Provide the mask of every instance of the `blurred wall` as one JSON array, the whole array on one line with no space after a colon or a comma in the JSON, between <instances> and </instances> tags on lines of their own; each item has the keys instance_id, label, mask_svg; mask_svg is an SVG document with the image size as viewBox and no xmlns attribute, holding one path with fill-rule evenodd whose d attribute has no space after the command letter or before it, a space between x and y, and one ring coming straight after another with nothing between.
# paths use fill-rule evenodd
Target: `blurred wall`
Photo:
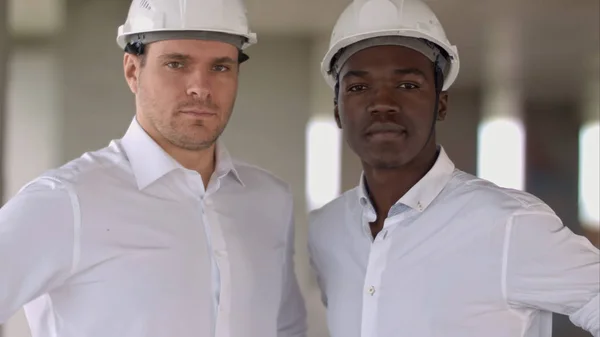
<instances>
[{"instance_id":1,"label":"blurred wall","mask_svg":"<svg viewBox=\"0 0 600 337\"><path fill-rule=\"evenodd\" d=\"M6 179L5 197L10 197L25 183L43 171L79 156L84 152L106 146L111 139L118 138L125 132L134 113L133 97L125 83L122 72L122 54L115 42L116 28L124 21L130 1L116 0L68 1L64 30L57 38L46 41L20 41L13 49L10 62L10 88L8 92L7 121L4 144ZM259 44L249 49L250 61L242 66L239 95L231 122L224 134L225 141L234 156L266 168L292 185L296 204L297 273L309 310L310 337L326 337L325 316L307 259L306 246L305 157L305 127L310 116L332 115L332 93L319 76L319 62L327 45L328 37L271 36L259 33ZM577 107L571 102L552 102L529 101L525 107L531 119L527 122L532 133L528 136L531 169L528 174L528 188L550 203L565 219L565 223L578 232L576 195L576 138L577 122L564 114L565 109L577 115ZM459 169L476 174L477 128L480 119L482 88L461 87L450 92L449 112L445 121L438 124L438 137ZM342 191L355 187L361 171L358 159L345 145L342 152ZM29 333L23 317L20 313L7 325L4 337L28 337ZM589 336L576 329L563 317L557 320L554 337L570 337ZM6 41L0 28L0 66ZM553 124L547 129L539 129L537 121L543 119ZM546 177L542 169L548 162L552 171ZM0 67L0 96L3 91ZM558 135L548 140L548 134ZM7 0L0 0L1 7Z\"/></svg>"},{"instance_id":2,"label":"blurred wall","mask_svg":"<svg viewBox=\"0 0 600 337\"><path fill-rule=\"evenodd\" d=\"M8 76L10 80L10 84L7 96L7 105L6 126L4 136L5 143L4 156L5 163L4 167L5 177L5 199L15 194L22 185L45 170L58 164L58 140L60 115L59 110L59 73L57 56L53 47L33 45L20 45L12 51L10 59ZM24 317L20 314L6 326L5 337L20 337L29 335Z\"/></svg>"}]
</instances>

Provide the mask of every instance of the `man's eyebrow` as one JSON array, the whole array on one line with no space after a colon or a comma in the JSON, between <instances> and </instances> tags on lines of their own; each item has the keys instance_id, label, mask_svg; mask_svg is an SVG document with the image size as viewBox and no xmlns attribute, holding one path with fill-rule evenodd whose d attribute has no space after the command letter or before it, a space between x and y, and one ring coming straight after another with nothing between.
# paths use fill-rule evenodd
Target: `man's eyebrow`
<instances>
[{"instance_id":1,"label":"man's eyebrow","mask_svg":"<svg viewBox=\"0 0 600 337\"><path fill-rule=\"evenodd\" d=\"M342 79L346 79L352 77L356 77L363 78L367 76L368 74L368 72L367 71L357 70L349 70L343 75Z\"/></svg>"},{"instance_id":2,"label":"man's eyebrow","mask_svg":"<svg viewBox=\"0 0 600 337\"><path fill-rule=\"evenodd\" d=\"M158 57L163 61L174 61L172 60L179 61L188 61L192 58L188 55L187 55L179 53L168 53L160 56Z\"/></svg>"},{"instance_id":3,"label":"man's eyebrow","mask_svg":"<svg viewBox=\"0 0 600 337\"><path fill-rule=\"evenodd\" d=\"M213 63L218 64L237 64L238 62L230 57L217 57L213 62Z\"/></svg>"},{"instance_id":4,"label":"man's eyebrow","mask_svg":"<svg viewBox=\"0 0 600 337\"><path fill-rule=\"evenodd\" d=\"M183 54L179 53L168 53L159 56L159 59L164 62L165 61L173 61L188 62L192 60L192 59L193 58L188 55ZM238 62L236 61L230 57L218 57L214 59L212 63L217 64L235 64Z\"/></svg>"},{"instance_id":5,"label":"man's eyebrow","mask_svg":"<svg viewBox=\"0 0 600 337\"><path fill-rule=\"evenodd\" d=\"M401 68L393 70L395 71L393 72L398 75L415 75L423 78L427 78L426 77L425 73L421 70L417 68ZM359 70L349 70L343 75L342 79L353 77L363 78L367 76L368 72L367 71Z\"/></svg>"},{"instance_id":6,"label":"man's eyebrow","mask_svg":"<svg viewBox=\"0 0 600 337\"><path fill-rule=\"evenodd\" d=\"M396 74L401 75L416 75L421 77L426 78L426 76L424 72L419 69L415 68L406 68L402 69L397 69L393 72Z\"/></svg>"}]
</instances>

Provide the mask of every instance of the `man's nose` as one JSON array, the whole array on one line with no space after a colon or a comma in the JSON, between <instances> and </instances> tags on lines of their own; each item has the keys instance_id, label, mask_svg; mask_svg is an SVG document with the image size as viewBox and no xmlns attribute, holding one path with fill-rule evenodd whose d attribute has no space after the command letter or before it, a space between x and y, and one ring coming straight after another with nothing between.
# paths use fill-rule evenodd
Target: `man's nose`
<instances>
[{"instance_id":1,"label":"man's nose","mask_svg":"<svg viewBox=\"0 0 600 337\"><path fill-rule=\"evenodd\" d=\"M190 76L187 92L188 95L200 100L205 100L209 98L211 94L210 75L203 71L194 71Z\"/></svg>"},{"instance_id":2,"label":"man's nose","mask_svg":"<svg viewBox=\"0 0 600 337\"><path fill-rule=\"evenodd\" d=\"M373 115L379 115L394 114L399 112L400 110L399 106L393 95L393 89L387 88L380 88L376 90L373 96L371 104L368 108L368 112Z\"/></svg>"}]
</instances>

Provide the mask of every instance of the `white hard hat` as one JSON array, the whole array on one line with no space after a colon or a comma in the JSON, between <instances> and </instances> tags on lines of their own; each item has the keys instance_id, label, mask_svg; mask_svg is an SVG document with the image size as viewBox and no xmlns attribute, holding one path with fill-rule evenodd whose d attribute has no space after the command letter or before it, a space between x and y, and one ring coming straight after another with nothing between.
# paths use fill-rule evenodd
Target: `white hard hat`
<instances>
[{"instance_id":1,"label":"white hard hat","mask_svg":"<svg viewBox=\"0 0 600 337\"><path fill-rule=\"evenodd\" d=\"M126 22L118 28L117 44L124 49L130 41L129 40L137 36L143 36L155 34L162 35L161 39L170 38L177 38L178 35L191 37L190 33L213 34L222 36L237 37L241 38L240 49L244 49L257 42L256 34L250 31L246 14L246 10L242 0L189 0L185 1L177 0L133 0L131 4Z\"/></svg>"},{"instance_id":2,"label":"white hard hat","mask_svg":"<svg viewBox=\"0 0 600 337\"><path fill-rule=\"evenodd\" d=\"M332 61L341 50L355 43L377 37L385 37L396 36L421 39L426 40L436 45L448 54L449 62L448 69L445 73L443 90L447 90L454 83L459 71L459 56L456 46L451 45L447 38L444 30L438 19L429 6L420 0L354 0L341 14L333 30L330 41L329 49L324 58L321 65L321 71L327 83L333 88L337 80L335 73L332 69Z\"/></svg>"}]
</instances>

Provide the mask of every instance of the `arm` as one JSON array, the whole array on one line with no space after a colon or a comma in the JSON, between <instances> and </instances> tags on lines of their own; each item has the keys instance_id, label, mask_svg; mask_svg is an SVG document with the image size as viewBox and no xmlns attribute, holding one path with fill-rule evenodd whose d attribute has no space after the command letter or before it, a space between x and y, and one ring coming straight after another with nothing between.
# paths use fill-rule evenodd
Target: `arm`
<instances>
[{"instance_id":1,"label":"arm","mask_svg":"<svg viewBox=\"0 0 600 337\"><path fill-rule=\"evenodd\" d=\"M508 222L505 244L504 264L505 268L505 293L508 303L513 307L538 309L568 315L574 324L590 332L596 337L600 337L600 294L600 253L586 238L573 234L555 214L545 210L516 213Z\"/></svg>"},{"instance_id":2,"label":"arm","mask_svg":"<svg viewBox=\"0 0 600 337\"><path fill-rule=\"evenodd\" d=\"M293 210L291 206L289 214L290 219L287 225L285 263L283 273L283 288L281 300L281 304L277 323L278 329L278 337L305 337L307 332L307 314L304 300L300 290L296 275L294 266L295 224ZM290 204L294 202L290 199Z\"/></svg>"},{"instance_id":3,"label":"arm","mask_svg":"<svg viewBox=\"0 0 600 337\"><path fill-rule=\"evenodd\" d=\"M43 182L39 181L26 187L4 205L0 210L0 323L5 322L25 304L61 285L70 274L74 263L74 221L72 204L69 194L65 189L55 186L54 182Z\"/></svg>"}]
</instances>

